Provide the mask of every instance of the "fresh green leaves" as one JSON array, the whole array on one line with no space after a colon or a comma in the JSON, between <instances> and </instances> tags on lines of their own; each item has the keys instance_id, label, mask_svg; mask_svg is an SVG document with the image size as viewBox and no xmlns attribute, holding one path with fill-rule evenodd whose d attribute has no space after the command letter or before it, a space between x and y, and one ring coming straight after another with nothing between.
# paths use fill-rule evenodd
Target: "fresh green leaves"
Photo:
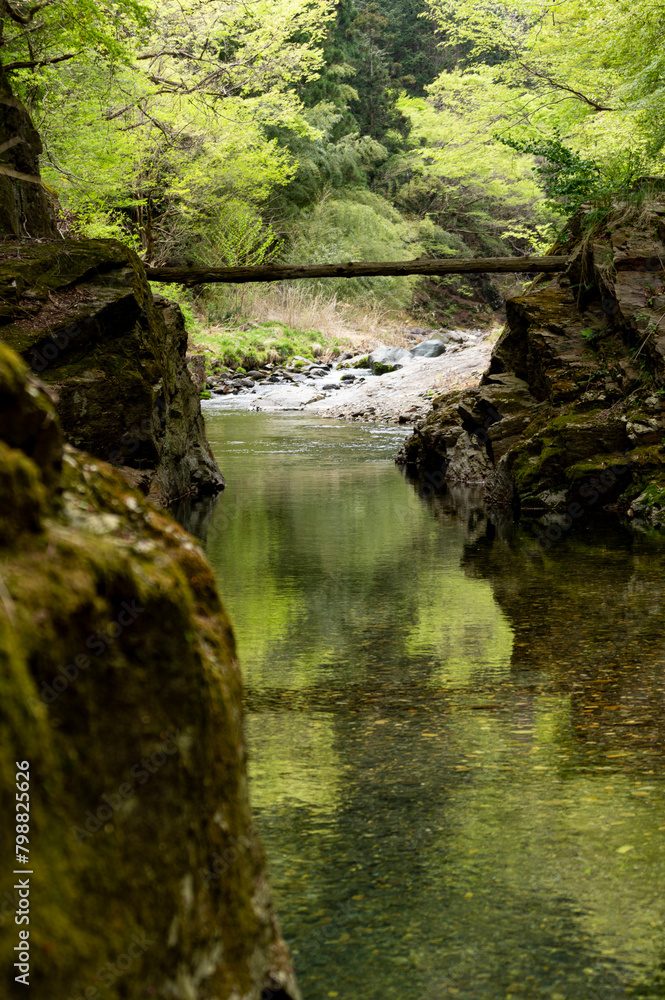
<instances>
[{"instance_id":1,"label":"fresh green leaves","mask_svg":"<svg viewBox=\"0 0 665 1000\"><path fill-rule=\"evenodd\" d=\"M78 214L78 227L98 234L106 212L109 236L122 223L139 236L148 259L159 261L176 255L202 256L219 221L240 199L250 212L296 173L296 160L270 132L275 129L314 138L321 133L310 123L297 92L297 85L314 77L322 64L321 42L333 13L332 0L233 0L223 5L201 0L154 0L93 6L86 0L66 0L57 31L44 28L42 53L54 59L67 48L78 58L22 71L15 84L30 104L45 145L44 176L66 207Z\"/></svg>"},{"instance_id":2,"label":"fresh green leaves","mask_svg":"<svg viewBox=\"0 0 665 1000\"><path fill-rule=\"evenodd\" d=\"M558 135L552 139L528 140L519 140L504 136L497 137L499 142L521 153L534 155L537 159L534 171L548 199L550 206L557 212L567 217L574 213L581 203L593 197L604 190L600 168L594 160L584 158L578 153L567 148Z\"/></svg>"},{"instance_id":3,"label":"fresh green leaves","mask_svg":"<svg viewBox=\"0 0 665 1000\"><path fill-rule=\"evenodd\" d=\"M665 141L665 58L661 44L665 29L665 7L657 0L470 0L426 0L450 39L471 46L476 63L471 75L481 75L486 85L470 110L458 99L454 108L462 121L473 123L482 141L501 140L516 149L545 159L538 166L538 176L549 196L564 212L584 195L592 197L599 191L629 186L639 174L663 174ZM435 99L442 90L454 102L455 90L440 79L433 89Z\"/></svg>"}]
</instances>

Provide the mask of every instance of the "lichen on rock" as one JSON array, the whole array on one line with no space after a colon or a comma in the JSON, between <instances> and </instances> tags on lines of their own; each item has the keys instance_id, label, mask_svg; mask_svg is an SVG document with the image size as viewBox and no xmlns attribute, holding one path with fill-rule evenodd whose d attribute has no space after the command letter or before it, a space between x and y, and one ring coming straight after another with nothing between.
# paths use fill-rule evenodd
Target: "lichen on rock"
<instances>
[{"instance_id":1,"label":"lichen on rock","mask_svg":"<svg viewBox=\"0 0 665 1000\"><path fill-rule=\"evenodd\" d=\"M127 479L158 503L166 504L185 496L217 492L225 483L206 440L199 399L186 365L187 333L179 306L151 292L142 264L131 250L114 240L72 240L34 241L12 240L0 245L0 338L24 357L35 373L57 393L57 407L61 425L69 443L122 468Z\"/></svg>"},{"instance_id":2,"label":"lichen on rock","mask_svg":"<svg viewBox=\"0 0 665 1000\"><path fill-rule=\"evenodd\" d=\"M513 504L525 511L565 509L595 493L605 503L616 503L620 514L636 525L665 527L665 505L660 491L665 475L665 202L656 203L634 220L609 215L603 228L585 234L583 213L570 222L567 238L556 250L570 254L570 266L561 276L540 276L524 294L507 302L507 324L493 351L490 365L478 388L439 397L399 454L398 463L425 470L436 466L449 482L483 482L488 502Z\"/></svg>"},{"instance_id":3,"label":"lichen on rock","mask_svg":"<svg viewBox=\"0 0 665 1000\"><path fill-rule=\"evenodd\" d=\"M30 984L36 997L170 998L177 1000L258 1000L267 991L283 989L283 996L298 997L291 964L273 912L263 858L249 807L242 722L241 685L232 632L204 554L191 537L126 483L112 467L63 443L54 406L13 352L0 344L0 498L3 528L0 591L0 790L4 821L0 828L3 859L15 856L13 825L16 761L30 762ZM14 985L15 933L1 935L0 956L4 979ZM9 866L6 873L1 921L10 929L18 903Z\"/></svg>"}]
</instances>

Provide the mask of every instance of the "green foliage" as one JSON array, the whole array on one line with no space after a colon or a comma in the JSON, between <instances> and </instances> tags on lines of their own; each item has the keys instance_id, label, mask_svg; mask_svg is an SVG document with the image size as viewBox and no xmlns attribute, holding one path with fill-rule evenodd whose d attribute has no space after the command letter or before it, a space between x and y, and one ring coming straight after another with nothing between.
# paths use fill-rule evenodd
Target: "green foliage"
<instances>
[{"instance_id":1,"label":"green foliage","mask_svg":"<svg viewBox=\"0 0 665 1000\"><path fill-rule=\"evenodd\" d=\"M219 220L207 227L202 246L205 261L218 266L255 266L267 263L279 252L281 245L271 225L266 226L259 212L242 202L226 203L224 214Z\"/></svg>"},{"instance_id":2,"label":"green foliage","mask_svg":"<svg viewBox=\"0 0 665 1000\"><path fill-rule=\"evenodd\" d=\"M128 246L138 254L142 249L139 238L128 229L120 213L112 211L105 211L93 202L87 203L83 202L79 207L71 222L71 228L76 235L88 239L116 239Z\"/></svg>"},{"instance_id":3,"label":"green foliage","mask_svg":"<svg viewBox=\"0 0 665 1000\"><path fill-rule=\"evenodd\" d=\"M567 217L574 213L581 203L599 194L604 188L600 168L595 161L583 157L565 146L558 135L555 139L519 140L504 136L497 137L499 142L521 153L530 154L538 158L533 170L548 199L550 206L557 212Z\"/></svg>"},{"instance_id":4,"label":"green foliage","mask_svg":"<svg viewBox=\"0 0 665 1000\"><path fill-rule=\"evenodd\" d=\"M445 73L428 89L429 99L401 97L400 106L412 121L412 135L418 143L398 167L396 176L384 175L395 205L410 216L429 220L443 231L438 248L430 243L429 250L435 256L457 253L464 255L507 255L529 249L532 235L535 239L549 223L552 215L541 202L538 187L532 176L532 158L490 141L480 141L476 131L476 112L480 113L478 94L484 92L486 79L482 74ZM462 119L458 105L465 105L473 121Z\"/></svg>"},{"instance_id":5,"label":"green foliage","mask_svg":"<svg viewBox=\"0 0 665 1000\"><path fill-rule=\"evenodd\" d=\"M318 330L295 330L275 321L267 321L260 324L253 324L249 330L245 327L209 328L197 340L203 342L224 365L241 372L262 367L269 362L285 361L295 355L300 355L313 359L321 354L324 337ZM339 347L334 338L327 341L327 351L334 351Z\"/></svg>"},{"instance_id":6,"label":"green foliage","mask_svg":"<svg viewBox=\"0 0 665 1000\"><path fill-rule=\"evenodd\" d=\"M258 0L250 6L236 0L219 9L202 0L150 2L139 10L136 4L118 5L135 15L133 31L126 30L122 47L100 49L101 41L94 33L75 61L51 62L33 74L16 76L17 91L28 99L45 142L45 178L68 210L105 216L110 227L117 212L122 212L141 242L147 258L159 263L178 255L190 255L215 238L219 218L235 213L241 200L249 213L295 174L296 161L267 130L276 128L302 136L317 136L296 93L296 85L315 77L322 60L319 46L332 12L331 0ZM58 60L63 47L80 39L74 4L66 6L58 32L44 34L43 59Z\"/></svg>"},{"instance_id":7,"label":"green foliage","mask_svg":"<svg viewBox=\"0 0 665 1000\"><path fill-rule=\"evenodd\" d=\"M327 102L339 112L331 137L334 141L351 132L372 138L391 148L401 148L408 134L410 122L399 110L398 101L401 88L414 82L414 77L403 77L401 63L393 57L392 47L395 41L394 29L402 9L400 2L392 5L371 0L339 0L336 6L336 19L330 27L323 49L325 62L318 80L308 83L302 92L305 103L310 107ZM424 10L417 0L412 1L417 7L415 25L419 25L417 13Z\"/></svg>"},{"instance_id":8,"label":"green foliage","mask_svg":"<svg viewBox=\"0 0 665 1000\"><path fill-rule=\"evenodd\" d=\"M132 53L131 39L134 32L146 30L150 23L150 4L145 0L108 0L102 5L93 0L42 0L37 4L23 0L15 0L10 11L3 4L0 10L2 29L0 59L6 71L31 70L31 75L22 77L27 97L34 96L39 91L40 77L35 71L56 61L67 61L71 58L104 60L110 63L128 62Z\"/></svg>"},{"instance_id":9,"label":"green foliage","mask_svg":"<svg viewBox=\"0 0 665 1000\"><path fill-rule=\"evenodd\" d=\"M388 157L388 152L381 144L367 136L361 136L354 132L333 140L334 127L338 117L330 112L328 107L317 106L315 119L314 112L308 112L308 117L317 128L319 134L312 136L299 136L281 133L278 138L281 144L287 148L297 163L292 179L280 187L271 200L273 210L286 217L298 215L303 209L314 206L325 192L336 191L343 188L360 188L366 186L368 178Z\"/></svg>"},{"instance_id":10,"label":"green foliage","mask_svg":"<svg viewBox=\"0 0 665 1000\"><path fill-rule=\"evenodd\" d=\"M397 106L401 83L397 74L397 64L392 63L386 51L390 21L382 12L377 3L371 0L362 4L354 24L356 31L355 59L356 65L355 87L358 96L350 105L360 132L395 148L399 148L408 134L410 125Z\"/></svg>"},{"instance_id":11,"label":"green foliage","mask_svg":"<svg viewBox=\"0 0 665 1000\"><path fill-rule=\"evenodd\" d=\"M286 263L323 263L340 261L385 261L411 259L419 256L423 249L418 239L418 228L405 220L387 200L365 189L357 188L344 190L338 197L324 197L311 209L300 216L292 232L286 259ZM393 277L369 277L349 279L328 279L328 286L351 299L373 293L392 306L407 306L410 300L414 279Z\"/></svg>"},{"instance_id":12,"label":"green foliage","mask_svg":"<svg viewBox=\"0 0 665 1000\"><path fill-rule=\"evenodd\" d=\"M399 80L400 86L411 96L422 96L427 85L431 84L446 64L448 54L442 46L436 23L425 0L377 0L376 5L388 21L385 39L386 53L393 68L391 75Z\"/></svg>"},{"instance_id":13,"label":"green foliage","mask_svg":"<svg viewBox=\"0 0 665 1000\"><path fill-rule=\"evenodd\" d=\"M273 259L297 262L513 254L545 250L552 239L555 215L569 215L583 201L607 202L626 195L641 175L659 176L665 162L663 8L658 0L369 0L231 0L222 6L203 0L111 0L102 6L89 0L48 0L27 26L1 14L0 56L20 97L28 104L44 141L43 174L79 234L121 238L153 263L261 264ZM409 307L418 279L371 278L329 283L339 297L357 299L368 294L392 306ZM465 299L478 297L479 281L445 279L438 289ZM243 305L218 295L220 315ZM28 0L16 0L15 9L28 16Z\"/></svg>"},{"instance_id":14,"label":"green foliage","mask_svg":"<svg viewBox=\"0 0 665 1000\"><path fill-rule=\"evenodd\" d=\"M554 193L560 206L569 196L573 205L586 185L589 197L599 192L598 175L606 179L602 187L617 190L631 176L663 174L665 133L662 116L665 60L661 43L665 27L665 9L657 0L504 0L426 0L432 12L456 43L471 46L475 73L480 73L484 82L469 109L448 90L457 113L463 121L475 120L476 136L485 143L506 135L521 151L531 147L542 150L552 168L540 177L552 191L557 187L557 173L562 174L562 189Z\"/></svg>"}]
</instances>

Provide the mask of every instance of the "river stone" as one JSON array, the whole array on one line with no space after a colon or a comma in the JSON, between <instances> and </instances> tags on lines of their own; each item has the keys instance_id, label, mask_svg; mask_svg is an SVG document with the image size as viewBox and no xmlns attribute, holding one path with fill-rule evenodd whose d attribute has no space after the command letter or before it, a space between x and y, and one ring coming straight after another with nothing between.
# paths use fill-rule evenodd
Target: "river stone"
<instances>
[{"instance_id":1,"label":"river stone","mask_svg":"<svg viewBox=\"0 0 665 1000\"><path fill-rule=\"evenodd\" d=\"M24 357L35 373L58 394L57 410L68 442L124 469L156 503L167 503L183 496L217 492L225 483L206 439L198 392L186 367L187 335L180 306L151 292L142 263L129 248L114 240L73 240L41 241L13 240L0 248L0 338Z\"/></svg>"},{"instance_id":2,"label":"river stone","mask_svg":"<svg viewBox=\"0 0 665 1000\"><path fill-rule=\"evenodd\" d=\"M409 351L403 348L382 346L373 351L369 356L369 365L375 375L380 375L392 372L404 367L405 364L411 363L413 359Z\"/></svg>"},{"instance_id":3,"label":"river stone","mask_svg":"<svg viewBox=\"0 0 665 1000\"><path fill-rule=\"evenodd\" d=\"M409 363L412 359L409 351L400 347L395 347L381 346L373 351L369 356L370 363L402 364Z\"/></svg>"},{"instance_id":4,"label":"river stone","mask_svg":"<svg viewBox=\"0 0 665 1000\"><path fill-rule=\"evenodd\" d=\"M353 357L346 361L342 367L355 369L358 368L370 368L369 354L365 353Z\"/></svg>"},{"instance_id":5,"label":"river stone","mask_svg":"<svg viewBox=\"0 0 665 1000\"><path fill-rule=\"evenodd\" d=\"M413 357L436 358L442 355L446 351L446 347L442 340L438 339L433 339L422 342L411 349L410 353Z\"/></svg>"},{"instance_id":6,"label":"river stone","mask_svg":"<svg viewBox=\"0 0 665 1000\"><path fill-rule=\"evenodd\" d=\"M129 1000L155 996L258 1000L265 996L298 997L293 971L274 913L264 859L249 807L240 673L230 624L217 592L213 571L191 536L129 487L113 468L65 444L53 403L15 353L0 343L0 558L2 562L2 599L0 603L0 792L3 817L15 810L15 761L28 761L31 781L30 856L38 862L31 880L31 908L38 917L30 947L31 981L36 996L59 998L98 994L99 971L131 953L131 974L122 977L121 995ZM0 961L6 977L14 977L16 935L0 936ZM13 858L15 830L6 822L0 824L1 857ZM15 903L7 892L2 919L13 926Z\"/></svg>"}]
</instances>

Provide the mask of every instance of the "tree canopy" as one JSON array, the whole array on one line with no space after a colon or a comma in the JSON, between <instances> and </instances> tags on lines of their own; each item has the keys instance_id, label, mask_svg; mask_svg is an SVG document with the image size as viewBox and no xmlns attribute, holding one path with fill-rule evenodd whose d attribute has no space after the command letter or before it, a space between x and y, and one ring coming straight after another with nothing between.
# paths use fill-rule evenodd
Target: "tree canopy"
<instances>
[{"instance_id":1,"label":"tree canopy","mask_svg":"<svg viewBox=\"0 0 665 1000\"><path fill-rule=\"evenodd\" d=\"M82 234L116 236L131 243L150 263L263 263L273 258L292 263L433 256L531 253L545 250L556 228L555 212L566 214L584 199L612 197L642 176L662 176L665 142L664 63L665 10L659 0L331 0L180 0L42 0L0 0L0 60L18 98L29 110L43 141L42 176L62 207L64 225ZM370 285L407 303L413 284Z\"/></svg>"},{"instance_id":2,"label":"tree canopy","mask_svg":"<svg viewBox=\"0 0 665 1000\"><path fill-rule=\"evenodd\" d=\"M607 187L619 187L642 175L662 173L665 138L664 98L665 94L665 7L655 0L512 0L426 0L432 12L454 40L468 45L475 65L441 76L430 93L436 105L450 109L485 139L509 140L513 146L548 158L561 173L574 171L592 195L594 175L602 176ZM565 151L578 154L572 160ZM583 162L587 163L585 182Z\"/></svg>"}]
</instances>

